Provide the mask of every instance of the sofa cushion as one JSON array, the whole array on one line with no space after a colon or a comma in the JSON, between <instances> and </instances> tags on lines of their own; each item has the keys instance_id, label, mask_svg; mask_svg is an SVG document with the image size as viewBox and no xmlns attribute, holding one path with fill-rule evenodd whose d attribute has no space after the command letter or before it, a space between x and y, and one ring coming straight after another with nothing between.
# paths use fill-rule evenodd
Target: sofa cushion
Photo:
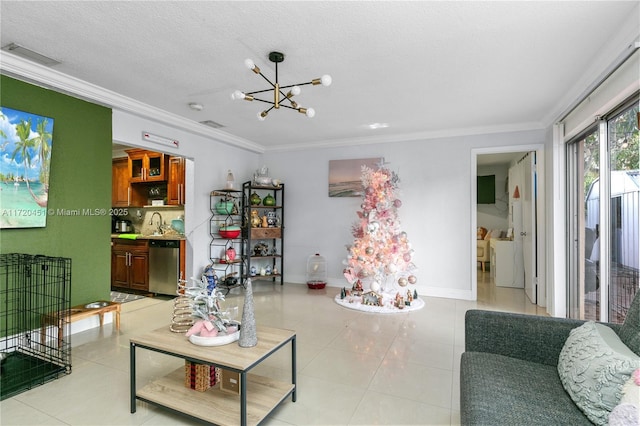
<instances>
[{"instance_id":1,"label":"sofa cushion","mask_svg":"<svg viewBox=\"0 0 640 426\"><path fill-rule=\"evenodd\" d=\"M619 335L621 339L636 355L640 356L640 290L636 295L628 311L623 324L619 331Z\"/></svg>"},{"instance_id":2,"label":"sofa cushion","mask_svg":"<svg viewBox=\"0 0 640 426\"><path fill-rule=\"evenodd\" d=\"M536 363L506 356L480 352L466 352L462 354L461 365L461 424L493 425L591 425L591 423L573 402L562 386L555 366Z\"/></svg>"},{"instance_id":3,"label":"sofa cushion","mask_svg":"<svg viewBox=\"0 0 640 426\"><path fill-rule=\"evenodd\" d=\"M565 389L576 404L592 422L602 425L606 424L610 413L619 403L623 386L630 377L634 370L640 367L640 358L627 348L614 331L605 325L591 321L571 331L561 352L558 362L558 371L560 379Z\"/></svg>"}]
</instances>

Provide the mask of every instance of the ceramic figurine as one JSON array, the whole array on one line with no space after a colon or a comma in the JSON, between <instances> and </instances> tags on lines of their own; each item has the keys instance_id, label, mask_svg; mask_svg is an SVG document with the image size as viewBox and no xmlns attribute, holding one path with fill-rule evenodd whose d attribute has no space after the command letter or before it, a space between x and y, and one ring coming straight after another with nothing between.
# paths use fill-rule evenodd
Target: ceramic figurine
<instances>
[{"instance_id":1,"label":"ceramic figurine","mask_svg":"<svg viewBox=\"0 0 640 426\"><path fill-rule=\"evenodd\" d=\"M261 226L264 228L267 228L269 226L268 223L268 219L266 215L265 214L262 218L262 222Z\"/></svg>"},{"instance_id":2,"label":"ceramic figurine","mask_svg":"<svg viewBox=\"0 0 640 426\"><path fill-rule=\"evenodd\" d=\"M265 275L271 275L272 271L271 266L269 265L267 265L265 269Z\"/></svg>"},{"instance_id":3,"label":"ceramic figurine","mask_svg":"<svg viewBox=\"0 0 640 426\"><path fill-rule=\"evenodd\" d=\"M251 226L255 228L257 228L261 226L261 220L258 212L259 211L254 209L254 210L251 211Z\"/></svg>"},{"instance_id":4,"label":"ceramic figurine","mask_svg":"<svg viewBox=\"0 0 640 426\"><path fill-rule=\"evenodd\" d=\"M252 265L250 269L250 276L256 276L257 274L257 270L255 266L256 265Z\"/></svg>"},{"instance_id":5,"label":"ceramic figurine","mask_svg":"<svg viewBox=\"0 0 640 426\"><path fill-rule=\"evenodd\" d=\"M276 213L274 212L267 212L267 221L268 227L275 227L276 225Z\"/></svg>"}]
</instances>

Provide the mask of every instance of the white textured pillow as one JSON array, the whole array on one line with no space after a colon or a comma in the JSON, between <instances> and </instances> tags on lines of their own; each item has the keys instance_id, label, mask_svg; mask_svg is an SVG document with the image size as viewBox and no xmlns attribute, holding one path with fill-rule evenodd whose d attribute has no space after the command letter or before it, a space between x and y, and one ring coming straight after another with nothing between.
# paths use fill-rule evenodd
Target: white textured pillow
<instances>
[{"instance_id":1,"label":"white textured pillow","mask_svg":"<svg viewBox=\"0 0 640 426\"><path fill-rule=\"evenodd\" d=\"M559 375L565 389L575 403L593 423L606 426L610 412L618 405L622 396L622 387L629 379L634 370L640 367L640 358L625 346L613 330L607 326L590 321L571 331L560 354L558 365Z\"/></svg>"}]
</instances>

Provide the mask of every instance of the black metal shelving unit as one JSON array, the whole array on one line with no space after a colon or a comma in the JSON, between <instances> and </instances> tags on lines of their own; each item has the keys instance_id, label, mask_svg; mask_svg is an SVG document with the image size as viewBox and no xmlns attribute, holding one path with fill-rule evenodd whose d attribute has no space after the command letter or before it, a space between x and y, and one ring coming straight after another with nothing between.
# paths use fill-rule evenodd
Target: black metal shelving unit
<instances>
[{"instance_id":1,"label":"black metal shelving unit","mask_svg":"<svg viewBox=\"0 0 640 426\"><path fill-rule=\"evenodd\" d=\"M230 189L213 190L210 194L210 209L211 213L210 224L210 232L211 238L209 256L213 268L218 278L217 286L226 289L227 293L233 288L240 286L244 286L244 279L246 268L245 261L245 257L243 253L243 245L242 230L237 238L227 238L220 235L219 232L221 226L235 225L242 227L243 221L241 215L243 202L242 199L242 191ZM229 201L233 202L233 208L225 213L220 213L215 206L221 201ZM228 260L225 255L226 250L232 246L236 252L236 258L233 260ZM226 279L232 277L238 279L234 284L230 284Z\"/></svg>"},{"instance_id":2,"label":"black metal shelving unit","mask_svg":"<svg viewBox=\"0 0 640 426\"><path fill-rule=\"evenodd\" d=\"M284 280L284 255L283 251L285 234L284 229L285 220L284 213L284 205L285 185L281 183L277 186L256 185L253 181L243 182L242 197L242 234L243 240L241 256L246 264L245 279L249 277L253 280L269 280L273 282L279 281L282 286ZM261 219L260 227L252 226L251 219L253 209L257 211ZM264 228L262 218L269 213L275 216L275 223L273 220ZM270 194L274 200L274 205L264 205L263 200ZM255 192L260 198L261 202L257 205L251 203L251 197ZM256 251L256 245L261 243L268 245L267 251ZM261 274L261 270L267 272L270 268L271 273ZM252 267L255 267L255 275L252 274ZM273 273L274 269L278 272Z\"/></svg>"}]
</instances>

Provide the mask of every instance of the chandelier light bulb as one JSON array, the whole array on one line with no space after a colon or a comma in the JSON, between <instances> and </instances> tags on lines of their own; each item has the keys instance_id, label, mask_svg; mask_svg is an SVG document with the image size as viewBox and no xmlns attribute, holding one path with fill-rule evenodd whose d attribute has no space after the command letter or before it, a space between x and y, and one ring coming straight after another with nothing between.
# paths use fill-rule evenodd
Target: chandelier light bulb
<instances>
[{"instance_id":1,"label":"chandelier light bulb","mask_svg":"<svg viewBox=\"0 0 640 426\"><path fill-rule=\"evenodd\" d=\"M268 113L267 111L262 111L257 114L258 119L261 121L265 121L266 117L267 117Z\"/></svg>"},{"instance_id":2,"label":"chandelier light bulb","mask_svg":"<svg viewBox=\"0 0 640 426\"><path fill-rule=\"evenodd\" d=\"M244 63L247 68L251 70L253 70L255 66L254 62L250 59L245 59Z\"/></svg>"},{"instance_id":3,"label":"chandelier light bulb","mask_svg":"<svg viewBox=\"0 0 640 426\"><path fill-rule=\"evenodd\" d=\"M235 90L231 95L231 98L234 100L239 100L244 98L244 93L239 90Z\"/></svg>"},{"instance_id":4,"label":"chandelier light bulb","mask_svg":"<svg viewBox=\"0 0 640 426\"><path fill-rule=\"evenodd\" d=\"M313 118L315 115L315 110L312 108L307 108L305 114L308 118Z\"/></svg>"},{"instance_id":5,"label":"chandelier light bulb","mask_svg":"<svg viewBox=\"0 0 640 426\"><path fill-rule=\"evenodd\" d=\"M331 85L332 81L332 79L330 75L323 75L321 78L321 83L323 86L327 86Z\"/></svg>"},{"instance_id":6,"label":"chandelier light bulb","mask_svg":"<svg viewBox=\"0 0 640 426\"><path fill-rule=\"evenodd\" d=\"M295 96L299 95L301 92L301 90L299 86L293 86L291 89L290 93Z\"/></svg>"}]
</instances>

